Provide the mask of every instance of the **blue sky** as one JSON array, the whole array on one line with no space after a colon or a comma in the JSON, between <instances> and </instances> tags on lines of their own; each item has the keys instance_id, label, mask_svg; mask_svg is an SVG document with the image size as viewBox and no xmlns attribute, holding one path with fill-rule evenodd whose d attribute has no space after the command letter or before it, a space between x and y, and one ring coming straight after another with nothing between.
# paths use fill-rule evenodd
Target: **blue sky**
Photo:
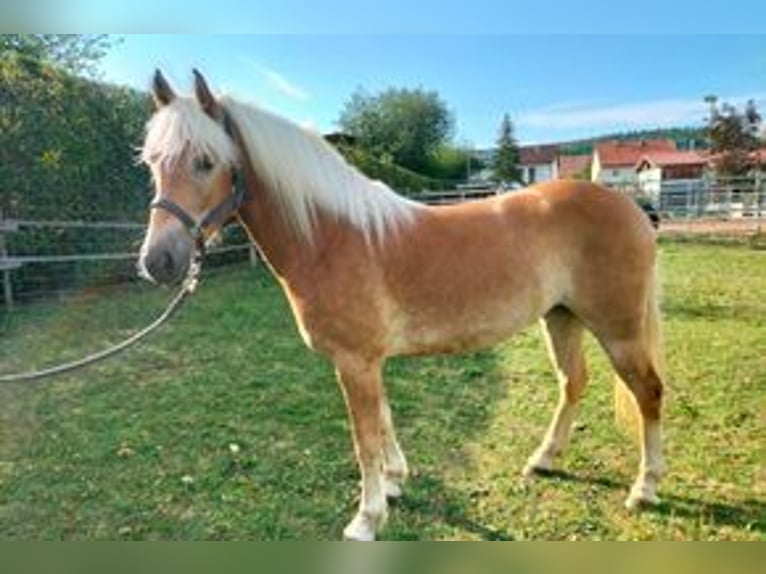
<instances>
[{"instance_id":1,"label":"blue sky","mask_svg":"<svg viewBox=\"0 0 766 574\"><path fill-rule=\"evenodd\" d=\"M480 148L492 144L503 113L510 113L522 142L559 141L619 130L672 125L699 125L705 117L704 95L712 93L735 103L753 97L766 109L766 2L709 0L699 1L644 0L640 3L577 1L501 1L441 2L334 0L301 3L295 0L221 0L205 3L175 0L112 3L101 0L29 0L51 4L47 15L64 31L197 32L193 35L126 35L102 62L105 80L145 88L155 66L163 68L181 91L188 89L192 66L202 69L214 89L230 92L323 131L332 130L344 103L358 86L373 92L389 86L436 89L455 114L457 140Z\"/></svg>"}]
</instances>

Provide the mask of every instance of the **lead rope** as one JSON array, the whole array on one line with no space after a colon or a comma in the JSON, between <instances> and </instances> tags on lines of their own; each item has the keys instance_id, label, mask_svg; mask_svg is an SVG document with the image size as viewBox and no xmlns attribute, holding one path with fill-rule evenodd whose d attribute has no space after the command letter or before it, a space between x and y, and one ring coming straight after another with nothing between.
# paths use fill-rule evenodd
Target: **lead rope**
<instances>
[{"instance_id":1,"label":"lead rope","mask_svg":"<svg viewBox=\"0 0 766 574\"><path fill-rule=\"evenodd\" d=\"M179 291L170 302L164 312L148 326L117 344L104 350L89 355L79 360L37 371L32 371L14 374L0 375L0 383L28 382L64 374L88 366L117 354L125 350L140 341L170 319L183 303L195 290L198 284L201 271L201 254L199 250L195 255Z\"/></svg>"}]
</instances>

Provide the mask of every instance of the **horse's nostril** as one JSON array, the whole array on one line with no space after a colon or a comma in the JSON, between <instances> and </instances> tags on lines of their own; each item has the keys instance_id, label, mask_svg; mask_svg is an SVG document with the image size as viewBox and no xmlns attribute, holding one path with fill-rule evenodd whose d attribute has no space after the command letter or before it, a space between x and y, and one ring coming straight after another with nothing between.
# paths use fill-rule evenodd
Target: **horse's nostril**
<instances>
[{"instance_id":1,"label":"horse's nostril","mask_svg":"<svg viewBox=\"0 0 766 574\"><path fill-rule=\"evenodd\" d=\"M169 252L165 252L162 257L161 264L164 271L167 276L174 276L175 266L173 258Z\"/></svg>"},{"instance_id":2,"label":"horse's nostril","mask_svg":"<svg viewBox=\"0 0 766 574\"><path fill-rule=\"evenodd\" d=\"M156 282L162 284L167 284L173 282L176 278L178 271L175 258L171 252L163 250L163 251L150 252L144 259L144 267L148 275Z\"/></svg>"}]
</instances>

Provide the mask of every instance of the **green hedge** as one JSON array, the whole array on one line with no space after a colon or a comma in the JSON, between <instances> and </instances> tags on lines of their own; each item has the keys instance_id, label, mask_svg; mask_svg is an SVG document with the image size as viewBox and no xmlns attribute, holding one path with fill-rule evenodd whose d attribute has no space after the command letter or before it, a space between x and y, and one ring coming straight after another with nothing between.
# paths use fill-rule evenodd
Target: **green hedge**
<instances>
[{"instance_id":1,"label":"green hedge","mask_svg":"<svg viewBox=\"0 0 766 574\"><path fill-rule=\"evenodd\" d=\"M152 190L148 170L137 163L138 149L142 142L144 126L152 112L152 103L147 93L83 79L28 58L4 55L0 61L0 207L6 219L86 221L112 221L145 223ZM58 255L136 252L142 239L141 229L24 228L6 235L8 250L11 255ZM11 273L14 294L20 299L47 295L51 293L124 281L136 277L135 260L29 264ZM248 257L246 252L217 256L217 262ZM239 244L247 240L241 232L226 235Z\"/></svg>"},{"instance_id":2,"label":"green hedge","mask_svg":"<svg viewBox=\"0 0 766 574\"><path fill-rule=\"evenodd\" d=\"M401 167L395 164L381 161L359 148L343 144L338 144L337 148L346 159L369 177L383 181L393 189L402 194L410 194L428 190L439 190L450 189L455 186L455 182L430 178Z\"/></svg>"},{"instance_id":3,"label":"green hedge","mask_svg":"<svg viewBox=\"0 0 766 574\"><path fill-rule=\"evenodd\" d=\"M9 216L29 219L144 220L148 196L148 174L136 164L136 146L141 144L143 127L151 112L150 101L147 95L137 91L98 83L73 76L33 60L5 56L0 63L0 207Z\"/></svg>"}]
</instances>

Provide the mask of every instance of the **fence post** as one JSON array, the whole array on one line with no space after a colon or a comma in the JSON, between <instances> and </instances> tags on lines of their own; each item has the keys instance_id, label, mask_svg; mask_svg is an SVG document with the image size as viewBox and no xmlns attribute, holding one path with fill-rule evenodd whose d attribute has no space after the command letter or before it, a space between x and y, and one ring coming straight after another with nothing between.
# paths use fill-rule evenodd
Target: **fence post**
<instances>
[{"instance_id":1,"label":"fence post","mask_svg":"<svg viewBox=\"0 0 766 574\"><path fill-rule=\"evenodd\" d=\"M686 218L689 219L693 217L693 212L692 208L694 204L694 199L693 194L691 189L687 188L685 193L686 199L686 204L685 208L686 214Z\"/></svg>"},{"instance_id":2,"label":"fence post","mask_svg":"<svg viewBox=\"0 0 766 574\"><path fill-rule=\"evenodd\" d=\"M12 285L11 278L11 270L9 269L3 268L2 272L3 280L3 290L5 305L8 312L12 311L14 306ZM8 257L8 255L6 244L3 221L3 213L1 208L0 210L0 262Z\"/></svg>"},{"instance_id":3,"label":"fence post","mask_svg":"<svg viewBox=\"0 0 766 574\"><path fill-rule=\"evenodd\" d=\"M259 259L257 250L254 243L250 241L249 254L249 259L251 266L255 267L258 263Z\"/></svg>"}]
</instances>

